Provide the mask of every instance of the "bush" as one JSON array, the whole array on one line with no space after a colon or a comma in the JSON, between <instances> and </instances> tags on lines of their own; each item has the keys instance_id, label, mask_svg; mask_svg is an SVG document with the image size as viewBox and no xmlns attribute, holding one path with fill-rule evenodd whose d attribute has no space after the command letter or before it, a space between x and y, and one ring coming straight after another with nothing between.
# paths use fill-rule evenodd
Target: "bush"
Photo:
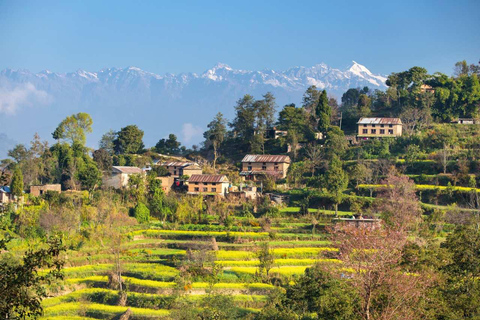
<instances>
[{"instance_id":1,"label":"bush","mask_svg":"<svg viewBox=\"0 0 480 320\"><path fill-rule=\"evenodd\" d=\"M149 221L150 217L150 211L144 203L141 202L140 201L134 209L134 217L137 219L138 223L145 223Z\"/></svg>"}]
</instances>

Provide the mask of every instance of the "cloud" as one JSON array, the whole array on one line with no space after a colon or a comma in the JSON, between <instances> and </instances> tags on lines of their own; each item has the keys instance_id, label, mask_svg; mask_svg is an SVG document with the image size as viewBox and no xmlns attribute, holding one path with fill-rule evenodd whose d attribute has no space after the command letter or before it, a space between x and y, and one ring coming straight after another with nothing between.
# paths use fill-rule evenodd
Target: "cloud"
<instances>
[{"instance_id":1,"label":"cloud","mask_svg":"<svg viewBox=\"0 0 480 320\"><path fill-rule=\"evenodd\" d=\"M203 134L204 130L202 127L193 125L194 124L188 123L184 123L182 127L182 142L183 144L187 144L191 142L196 142L200 141Z\"/></svg>"},{"instance_id":2,"label":"cloud","mask_svg":"<svg viewBox=\"0 0 480 320\"><path fill-rule=\"evenodd\" d=\"M13 88L0 87L0 113L10 114L14 114L20 107L27 106L31 106L37 104L45 104L49 103L51 99L47 92L40 90L36 89L32 83L26 83L17 86Z\"/></svg>"}]
</instances>

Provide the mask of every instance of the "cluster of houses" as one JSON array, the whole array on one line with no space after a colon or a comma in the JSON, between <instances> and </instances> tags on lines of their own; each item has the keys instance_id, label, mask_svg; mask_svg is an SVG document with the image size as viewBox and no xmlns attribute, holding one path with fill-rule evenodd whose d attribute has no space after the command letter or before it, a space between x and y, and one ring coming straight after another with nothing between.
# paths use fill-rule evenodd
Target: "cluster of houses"
<instances>
[{"instance_id":1,"label":"cluster of houses","mask_svg":"<svg viewBox=\"0 0 480 320\"><path fill-rule=\"evenodd\" d=\"M164 162L156 161L154 166L163 166L170 175L156 178L160 180L165 193L169 193L173 189L183 189L189 194L196 194L226 196L229 194L247 198L255 198L257 187L242 187L232 186L226 175L210 174L203 174L201 166L194 162L184 162L180 161ZM257 181L262 180L266 175L276 180L285 178L287 174L291 161L287 155L246 155L241 162L242 166L240 174L244 180ZM400 118L362 117L357 123L358 128L357 135L350 140L354 141L392 137L398 137L402 135L402 122ZM144 169L130 166L113 166L111 175L105 176L103 182L103 186L117 189L127 187L130 176L144 174L149 168ZM61 184L49 184L40 186L31 186L30 193L35 196L42 196L46 191L61 192ZM0 191L0 205L4 205L15 201L9 186L1 186ZM276 139L287 136L288 132L274 128L269 133L270 137ZM460 118L452 123L465 124L478 124L476 120L468 118ZM317 136L316 139L322 139L322 136Z\"/></svg>"}]
</instances>

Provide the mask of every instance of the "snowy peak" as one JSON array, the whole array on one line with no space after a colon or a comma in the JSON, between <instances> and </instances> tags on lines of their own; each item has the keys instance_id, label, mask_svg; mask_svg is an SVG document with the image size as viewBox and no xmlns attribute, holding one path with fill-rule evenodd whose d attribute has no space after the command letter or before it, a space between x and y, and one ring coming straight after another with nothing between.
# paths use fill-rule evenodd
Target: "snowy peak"
<instances>
[{"instance_id":1,"label":"snowy peak","mask_svg":"<svg viewBox=\"0 0 480 320\"><path fill-rule=\"evenodd\" d=\"M385 83L387 79L387 78L384 77L379 75L374 75L369 69L355 61L352 61L353 65L347 70L347 74L348 72L354 76L365 79L368 82L372 85L381 87L385 87Z\"/></svg>"}]
</instances>

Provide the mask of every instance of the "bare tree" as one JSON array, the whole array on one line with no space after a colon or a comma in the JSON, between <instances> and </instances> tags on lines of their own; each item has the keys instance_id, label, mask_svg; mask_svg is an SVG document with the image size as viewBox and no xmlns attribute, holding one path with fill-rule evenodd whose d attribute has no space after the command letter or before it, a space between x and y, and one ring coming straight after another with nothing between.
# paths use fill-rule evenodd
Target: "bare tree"
<instances>
[{"instance_id":1,"label":"bare tree","mask_svg":"<svg viewBox=\"0 0 480 320\"><path fill-rule=\"evenodd\" d=\"M305 148L307 157L311 163L312 175L313 178L316 169L320 167L321 164L324 159L324 155L322 152L322 147L316 144L310 144L306 149Z\"/></svg>"}]
</instances>

